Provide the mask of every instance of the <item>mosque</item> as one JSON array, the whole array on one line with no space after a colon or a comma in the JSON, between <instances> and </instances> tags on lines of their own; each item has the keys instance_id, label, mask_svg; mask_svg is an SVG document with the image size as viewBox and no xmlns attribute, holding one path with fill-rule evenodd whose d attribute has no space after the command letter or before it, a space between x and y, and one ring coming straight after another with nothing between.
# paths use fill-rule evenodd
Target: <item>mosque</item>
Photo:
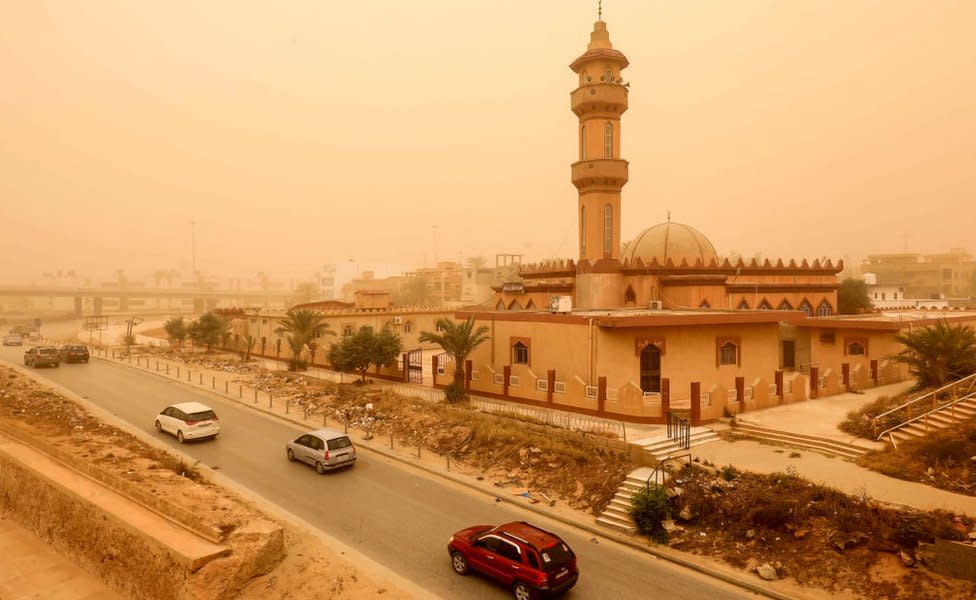
<instances>
[{"instance_id":1,"label":"mosque","mask_svg":"<svg viewBox=\"0 0 976 600\"><path fill-rule=\"evenodd\" d=\"M572 112L578 117L578 160L571 165L571 180L578 191L578 259L521 266L518 280L499 285L489 303L456 312L456 319L471 317L490 328L490 340L475 350L464 367L466 383L472 393L638 422L663 422L669 410L686 407L695 423L747 410L901 380L909 375L903 366L890 359L900 348L893 338L904 324L883 319L836 317L838 276L844 264L829 261L749 261L721 259L708 238L691 226L670 221L650 227L625 244L621 241L622 189L629 179L628 163L620 154L622 116L628 107L628 86L621 73L629 65L627 57L612 45L605 21L595 22L586 51L569 65L579 80L570 95ZM454 365L435 368L435 386L449 383Z\"/></svg>"},{"instance_id":2,"label":"mosque","mask_svg":"<svg viewBox=\"0 0 976 600\"><path fill-rule=\"evenodd\" d=\"M464 382L472 394L633 422L662 423L672 410L684 409L696 425L722 416L905 380L908 368L892 359L902 349L894 335L944 318L976 326L976 316L923 311L836 316L838 276L844 264L818 260L734 261L721 258L707 237L693 227L669 221L648 228L627 243L621 241L622 190L629 178L628 162L620 155L621 117L628 107L628 87L621 75L629 60L611 44L605 21L595 22L587 50L569 65L579 81L570 95L572 110L578 118L578 160L571 165L571 180L577 189L578 246L576 259L519 266L518 276L494 288L490 301L448 313L444 308L396 308L383 293L358 290L354 304L313 303L304 307L321 311L333 330L347 336L361 326L392 327L409 350L398 365L377 369L373 376L427 384L431 375L435 388L450 384L455 367L464 369ZM452 365L440 349L420 348L419 332L433 330L438 317L473 318L489 328L490 339L476 349L464 365ZM287 359L276 325L283 315L253 313L242 320L241 334L261 341L254 354Z\"/></svg>"}]
</instances>

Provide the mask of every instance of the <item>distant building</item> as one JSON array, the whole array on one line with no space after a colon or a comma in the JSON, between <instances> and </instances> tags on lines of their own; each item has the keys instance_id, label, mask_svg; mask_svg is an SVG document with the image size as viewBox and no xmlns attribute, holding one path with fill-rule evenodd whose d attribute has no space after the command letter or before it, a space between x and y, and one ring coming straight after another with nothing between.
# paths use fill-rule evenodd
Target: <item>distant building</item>
<instances>
[{"instance_id":1,"label":"distant building","mask_svg":"<svg viewBox=\"0 0 976 600\"><path fill-rule=\"evenodd\" d=\"M963 248L951 248L948 252L932 254L906 253L871 254L862 262L861 269L862 273L873 273L879 286L900 287L906 297L918 299L935 299L968 297L976 294L976 260Z\"/></svg>"}]
</instances>

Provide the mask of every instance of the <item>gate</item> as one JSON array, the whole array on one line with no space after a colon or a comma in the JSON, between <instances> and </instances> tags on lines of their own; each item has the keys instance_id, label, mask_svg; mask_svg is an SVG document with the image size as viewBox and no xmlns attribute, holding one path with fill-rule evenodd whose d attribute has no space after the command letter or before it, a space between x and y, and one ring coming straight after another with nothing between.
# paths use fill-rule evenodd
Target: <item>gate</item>
<instances>
[{"instance_id":1,"label":"gate","mask_svg":"<svg viewBox=\"0 0 976 600\"><path fill-rule=\"evenodd\" d=\"M407 378L408 382L422 384L423 382L423 351L419 347L418 349L407 351Z\"/></svg>"}]
</instances>

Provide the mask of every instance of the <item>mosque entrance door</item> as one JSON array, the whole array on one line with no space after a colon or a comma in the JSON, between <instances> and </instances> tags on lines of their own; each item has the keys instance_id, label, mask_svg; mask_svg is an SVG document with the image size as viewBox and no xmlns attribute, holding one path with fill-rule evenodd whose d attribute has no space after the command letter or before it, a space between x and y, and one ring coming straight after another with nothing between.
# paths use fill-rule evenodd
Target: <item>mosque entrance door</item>
<instances>
[{"instance_id":1,"label":"mosque entrance door","mask_svg":"<svg viewBox=\"0 0 976 600\"><path fill-rule=\"evenodd\" d=\"M660 350L650 343L641 351L640 360L640 384L643 392L661 393L661 355Z\"/></svg>"}]
</instances>

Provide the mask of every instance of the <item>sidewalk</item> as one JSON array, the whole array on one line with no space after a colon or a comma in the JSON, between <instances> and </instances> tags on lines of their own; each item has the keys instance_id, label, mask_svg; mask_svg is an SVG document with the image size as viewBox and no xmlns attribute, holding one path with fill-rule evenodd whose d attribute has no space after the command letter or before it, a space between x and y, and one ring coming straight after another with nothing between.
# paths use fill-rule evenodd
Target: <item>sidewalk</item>
<instances>
[{"instance_id":1,"label":"sidewalk","mask_svg":"<svg viewBox=\"0 0 976 600\"><path fill-rule=\"evenodd\" d=\"M939 509L976 517L976 497L949 492L923 484L892 478L859 466L847 460L802 449L792 449L746 440L718 441L691 448L692 456L702 461L707 460L719 467L732 465L739 469L763 473L795 471L799 476L850 494L865 495L882 502L927 510ZM849 393L744 413L738 416L739 420L786 432L813 435L869 448L884 448L882 444L854 437L837 429L848 413L884 395L892 396L911 388L911 381L866 390L861 394Z\"/></svg>"}]
</instances>

